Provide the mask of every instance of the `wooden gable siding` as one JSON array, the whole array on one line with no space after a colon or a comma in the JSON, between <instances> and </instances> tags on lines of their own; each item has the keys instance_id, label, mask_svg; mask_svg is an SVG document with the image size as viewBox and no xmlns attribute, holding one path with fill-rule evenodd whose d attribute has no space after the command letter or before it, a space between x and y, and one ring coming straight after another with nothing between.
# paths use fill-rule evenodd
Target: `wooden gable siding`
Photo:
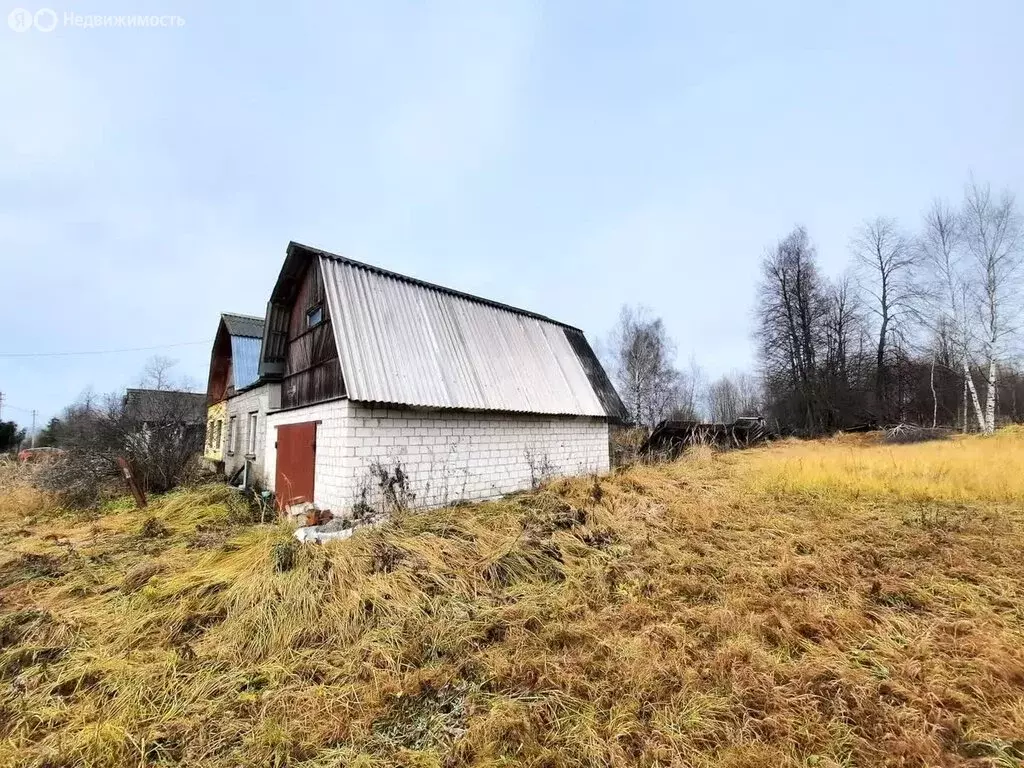
<instances>
[{"instance_id":1,"label":"wooden gable siding","mask_svg":"<svg viewBox=\"0 0 1024 768\"><path fill-rule=\"evenodd\" d=\"M288 315L287 332L288 339L285 356L285 370L282 389L282 407L286 408L311 404L346 394L319 264L314 260L310 264L300 282ZM322 313L322 319L315 326L307 327L309 312L318 308Z\"/></svg>"},{"instance_id":2,"label":"wooden gable siding","mask_svg":"<svg viewBox=\"0 0 1024 768\"><path fill-rule=\"evenodd\" d=\"M208 405L212 405L223 400L233 394L231 365L232 359L230 338L222 322L216 336L212 356L207 396Z\"/></svg>"}]
</instances>

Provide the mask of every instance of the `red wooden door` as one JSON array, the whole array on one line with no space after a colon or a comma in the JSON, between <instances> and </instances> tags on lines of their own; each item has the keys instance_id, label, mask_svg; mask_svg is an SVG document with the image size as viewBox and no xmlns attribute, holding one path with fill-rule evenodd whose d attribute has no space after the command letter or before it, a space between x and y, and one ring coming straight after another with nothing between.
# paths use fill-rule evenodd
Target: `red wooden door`
<instances>
[{"instance_id":1,"label":"red wooden door","mask_svg":"<svg viewBox=\"0 0 1024 768\"><path fill-rule=\"evenodd\" d=\"M275 490L278 510L282 510L293 504L304 502L312 502L314 498L314 477L316 438L316 422L301 423L278 426L276 440L276 463Z\"/></svg>"}]
</instances>

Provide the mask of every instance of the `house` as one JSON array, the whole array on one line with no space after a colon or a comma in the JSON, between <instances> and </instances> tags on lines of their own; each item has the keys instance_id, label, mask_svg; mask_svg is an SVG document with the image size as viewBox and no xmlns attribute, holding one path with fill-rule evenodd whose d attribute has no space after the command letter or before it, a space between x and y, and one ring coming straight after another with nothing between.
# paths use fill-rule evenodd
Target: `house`
<instances>
[{"instance_id":1,"label":"house","mask_svg":"<svg viewBox=\"0 0 1024 768\"><path fill-rule=\"evenodd\" d=\"M127 388L123 400L123 413L126 426L130 431L137 446L148 445L148 450L173 448L187 454L198 453L203 443L205 396L201 393L171 390Z\"/></svg>"},{"instance_id":2,"label":"house","mask_svg":"<svg viewBox=\"0 0 1024 768\"><path fill-rule=\"evenodd\" d=\"M157 389L127 388L123 400L125 418L142 430L172 426L182 428L189 432L201 431L204 423L205 397L202 393Z\"/></svg>"},{"instance_id":3,"label":"house","mask_svg":"<svg viewBox=\"0 0 1024 768\"><path fill-rule=\"evenodd\" d=\"M257 373L263 381L280 382L280 407L266 418L265 476L282 506L308 501L342 515L383 495L417 507L493 497L530 487L547 477L605 472L609 467L609 424L626 420L626 411L581 330L540 315L428 283L293 242L269 300Z\"/></svg>"},{"instance_id":4,"label":"house","mask_svg":"<svg viewBox=\"0 0 1024 768\"><path fill-rule=\"evenodd\" d=\"M260 379L259 364L264 323L263 318L224 312L220 318L213 345L206 398L207 410L206 444L203 456L230 479L236 477L250 485L262 482L267 413L279 407L280 384Z\"/></svg>"}]
</instances>

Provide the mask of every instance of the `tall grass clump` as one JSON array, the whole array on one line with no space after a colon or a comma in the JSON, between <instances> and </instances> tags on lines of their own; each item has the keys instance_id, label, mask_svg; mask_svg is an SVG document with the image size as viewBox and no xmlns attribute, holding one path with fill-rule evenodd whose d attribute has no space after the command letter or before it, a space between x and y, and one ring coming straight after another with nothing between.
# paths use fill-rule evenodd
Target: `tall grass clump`
<instances>
[{"instance_id":1,"label":"tall grass clump","mask_svg":"<svg viewBox=\"0 0 1024 768\"><path fill-rule=\"evenodd\" d=\"M897 500L966 503L985 501L1000 504L1019 504L1024 501L1024 437L1019 429L1007 429L988 437L957 438L940 441L895 444L850 440L791 443L782 451L761 454L750 464L748 473L759 490L779 495L797 494L826 499L872 498Z\"/></svg>"}]
</instances>

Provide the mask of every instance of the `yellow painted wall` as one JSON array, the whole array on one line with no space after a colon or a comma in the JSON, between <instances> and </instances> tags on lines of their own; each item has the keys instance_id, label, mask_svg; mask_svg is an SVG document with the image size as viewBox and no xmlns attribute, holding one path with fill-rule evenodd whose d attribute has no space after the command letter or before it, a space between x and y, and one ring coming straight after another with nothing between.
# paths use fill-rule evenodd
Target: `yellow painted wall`
<instances>
[{"instance_id":1,"label":"yellow painted wall","mask_svg":"<svg viewBox=\"0 0 1024 768\"><path fill-rule=\"evenodd\" d=\"M204 458L213 461L222 461L224 444L226 438L227 404L226 400L208 407Z\"/></svg>"}]
</instances>

